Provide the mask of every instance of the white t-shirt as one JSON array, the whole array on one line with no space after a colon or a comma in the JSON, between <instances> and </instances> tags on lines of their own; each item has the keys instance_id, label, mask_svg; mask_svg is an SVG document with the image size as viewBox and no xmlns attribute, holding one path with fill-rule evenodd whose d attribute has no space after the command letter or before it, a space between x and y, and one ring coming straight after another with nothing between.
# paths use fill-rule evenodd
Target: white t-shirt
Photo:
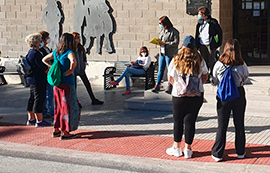
<instances>
[{"instance_id":1,"label":"white t-shirt","mask_svg":"<svg viewBox=\"0 0 270 173\"><path fill-rule=\"evenodd\" d=\"M208 45L210 44L209 35L209 26L210 26L208 22L204 21L204 24L199 27L199 32L200 32L199 36L200 40L200 44L204 45Z\"/></svg>"},{"instance_id":2,"label":"white t-shirt","mask_svg":"<svg viewBox=\"0 0 270 173\"><path fill-rule=\"evenodd\" d=\"M145 71L148 69L151 63L151 59L150 56L145 57L139 56L137 59L137 63L141 66L142 66Z\"/></svg>"},{"instance_id":3,"label":"white t-shirt","mask_svg":"<svg viewBox=\"0 0 270 173\"><path fill-rule=\"evenodd\" d=\"M174 83L171 95L175 97L181 97L179 93L183 88L178 88L180 87L184 87L180 85L177 85L177 83L179 79L179 72L176 68L173 62L174 62L174 59L172 59L168 69L168 76L169 76L173 77L174 81ZM201 77L202 74L207 74L208 72L208 70L206 64L204 60L202 60L201 65L201 72L202 73L198 74L199 81L200 79L199 84L199 90L200 92L204 92L204 90Z\"/></svg>"}]
</instances>

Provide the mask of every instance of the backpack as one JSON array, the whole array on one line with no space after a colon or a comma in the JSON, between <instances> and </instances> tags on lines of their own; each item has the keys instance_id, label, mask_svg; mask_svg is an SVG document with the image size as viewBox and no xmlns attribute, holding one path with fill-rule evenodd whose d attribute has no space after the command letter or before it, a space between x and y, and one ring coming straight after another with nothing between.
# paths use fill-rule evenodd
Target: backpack
<instances>
[{"instance_id":1,"label":"backpack","mask_svg":"<svg viewBox=\"0 0 270 173\"><path fill-rule=\"evenodd\" d=\"M177 83L175 80L175 82L177 89L177 95L180 96L194 97L195 96L201 96L201 91L199 89L200 82L200 78L198 74L192 74L194 75L189 74L185 75L181 74L178 74L178 79Z\"/></svg>"},{"instance_id":2,"label":"backpack","mask_svg":"<svg viewBox=\"0 0 270 173\"><path fill-rule=\"evenodd\" d=\"M232 101L239 97L240 97L238 89L235 82L232 74L231 67L228 67L224 73L222 78L218 86L217 92L217 96L219 97L221 101L228 102Z\"/></svg>"},{"instance_id":3,"label":"backpack","mask_svg":"<svg viewBox=\"0 0 270 173\"><path fill-rule=\"evenodd\" d=\"M52 86L59 86L61 83L62 78L62 74L61 70L60 63L58 60L54 60L54 61L47 75L47 79L48 83Z\"/></svg>"},{"instance_id":4,"label":"backpack","mask_svg":"<svg viewBox=\"0 0 270 173\"><path fill-rule=\"evenodd\" d=\"M28 55L25 56L25 57L21 55L18 62L17 69L18 73L27 77L31 76L32 72L32 69L29 61L27 57Z\"/></svg>"}]
</instances>

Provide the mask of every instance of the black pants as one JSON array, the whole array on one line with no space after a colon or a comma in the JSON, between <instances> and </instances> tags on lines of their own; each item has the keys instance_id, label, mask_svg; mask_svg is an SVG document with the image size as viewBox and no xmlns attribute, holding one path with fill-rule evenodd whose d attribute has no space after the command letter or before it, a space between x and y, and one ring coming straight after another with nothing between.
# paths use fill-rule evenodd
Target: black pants
<instances>
[{"instance_id":1,"label":"black pants","mask_svg":"<svg viewBox=\"0 0 270 173\"><path fill-rule=\"evenodd\" d=\"M43 112L43 108L44 102L46 98L46 89L47 85L46 83L44 84L30 84L30 97L28 101L27 110L28 111L32 111L34 113L41 113Z\"/></svg>"},{"instance_id":2,"label":"black pants","mask_svg":"<svg viewBox=\"0 0 270 173\"><path fill-rule=\"evenodd\" d=\"M177 142L181 142L182 137L183 133L183 125L185 125L185 143L190 144L192 144L194 138L195 130L195 124L198 114L203 102L203 95L199 97L174 97L172 98L173 104L173 108L174 128L174 141Z\"/></svg>"},{"instance_id":3,"label":"black pants","mask_svg":"<svg viewBox=\"0 0 270 173\"><path fill-rule=\"evenodd\" d=\"M210 68L210 75L212 75L212 72L215 62L216 49L212 50L211 51L210 46L200 45L200 49L199 47L200 52L204 59L208 68L209 70Z\"/></svg>"},{"instance_id":4,"label":"black pants","mask_svg":"<svg viewBox=\"0 0 270 173\"><path fill-rule=\"evenodd\" d=\"M92 101L96 100L96 99L94 95L92 90L91 85L87 77L85 72L82 74L77 76L81 76L80 77L83 82L90 97ZM77 85L77 80L76 82L76 87Z\"/></svg>"},{"instance_id":5,"label":"black pants","mask_svg":"<svg viewBox=\"0 0 270 173\"><path fill-rule=\"evenodd\" d=\"M224 151L226 143L226 134L230 116L232 110L232 112L234 125L235 127L235 144L236 152L239 156L245 153L245 141L246 143L245 136L244 119L246 104L245 91L243 87L239 87L238 89L239 91L240 97L233 101L229 102L222 102L217 96L217 105L218 123L218 127L216 135L216 140L214 145L212 149L212 153L215 157L222 158Z\"/></svg>"}]
</instances>

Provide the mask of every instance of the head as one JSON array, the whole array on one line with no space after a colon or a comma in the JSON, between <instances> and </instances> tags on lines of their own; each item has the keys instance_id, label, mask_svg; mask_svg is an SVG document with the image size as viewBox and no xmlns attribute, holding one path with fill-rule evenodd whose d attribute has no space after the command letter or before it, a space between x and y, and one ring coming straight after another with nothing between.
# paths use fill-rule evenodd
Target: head
<instances>
[{"instance_id":1,"label":"head","mask_svg":"<svg viewBox=\"0 0 270 173\"><path fill-rule=\"evenodd\" d=\"M242 57L241 50L241 46L237 39L231 39L227 41L224 48L224 51L218 60L224 64L232 66L244 65L244 61Z\"/></svg>"},{"instance_id":2,"label":"head","mask_svg":"<svg viewBox=\"0 0 270 173\"><path fill-rule=\"evenodd\" d=\"M173 27L173 25L167 16L161 16L163 17L159 18L159 25L162 29L166 30L167 29L171 29L169 28Z\"/></svg>"},{"instance_id":3,"label":"head","mask_svg":"<svg viewBox=\"0 0 270 173\"><path fill-rule=\"evenodd\" d=\"M201 19L205 20L209 17L207 16L210 16L210 11L207 7L203 6L201 7L199 7L198 10L198 18Z\"/></svg>"},{"instance_id":4,"label":"head","mask_svg":"<svg viewBox=\"0 0 270 173\"><path fill-rule=\"evenodd\" d=\"M62 34L59 40L59 42L57 46L57 50L56 53L58 54L63 53L66 49L70 49L73 50L73 35L68 33L63 33L65 34Z\"/></svg>"},{"instance_id":5,"label":"head","mask_svg":"<svg viewBox=\"0 0 270 173\"><path fill-rule=\"evenodd\" d=\"M42 31L38 32L42 35L42 40L41 47L46 47L47 45L48 44L49 44L51 40L50 41L49 33L46 31Z\"/></svg>"},{"instance_id":6,"label":"head","mask_svg":"<svg viewBox=\"0 0 270 173\"><path fill-rule=\"evenodd\" d=\"M149 54L149 52L146 46L144 46L140 48L140 50L139 55L143 57L147 57Z\"/></svg>"},{"instance_id":7,"label":"head","mask_svg":"<svg viewBox=\"0 0 270 173\"><path fill-rule=\"evenodd\" d=\"M42 40L42 35L39 33L36 33L28 35L25 39L26 44L31 48L33 49L37 49L38 50L41 44Z\"/></svg>"},{"instance_id":8,"label":"head","mask_svg":"<svg viewBox=\"0 0 270 173\"><path fill-rule=\"evenodd\" d=\"M75 47L73 47L76 52L77 47L78 49L78 50L85 53L85 49L84 48L81 44L81 38L79 33L75 32L72 33L73 37L74 45L73 46Z\"/></svg>"},{"instance_id":9,"label":"head","mask_svg":"<svg viewBox=\"0 0 270 173\"><path fill-rule=\"evenodd\" d=\"M186 36L184 39L182 48L181 49L179 53L179 54L174 57L174 63L177 69L179 69L179 74L189 74L193 75L195 73L199 74L201 70L201 64L202 58L195 47L195 41L193 37L191 36Z\"/></svg>"},{"instance_id":10,"label":"head","mask_svg":"<svg viewBox=\"0 0 270 173\"><path fill-rule=\"evenodd\" d=\"M195 40L193 36L189 35L185 37L183 41L183 44L182 44L184 47L194 49L196 47L195 44Z\"/></svg>"}]
</instances>

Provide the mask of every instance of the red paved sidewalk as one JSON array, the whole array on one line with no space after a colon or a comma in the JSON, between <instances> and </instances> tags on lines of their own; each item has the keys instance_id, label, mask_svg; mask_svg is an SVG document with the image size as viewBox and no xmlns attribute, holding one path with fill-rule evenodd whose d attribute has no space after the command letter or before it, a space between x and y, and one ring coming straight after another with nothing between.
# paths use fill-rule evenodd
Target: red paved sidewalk
<instances>
[{"instance_id":1,"label":"red paved sidewalk","mask_svg":"<svg viewBox=\"0 0 270 173\"><path fill-rule=\"evenodd\" d=\"M170 147L173 142L173 138L169 137L149 135L142 135L125 133L105 131L78 130L75 132L81 136L75 139L62 141L57 138L51 138L53 127L38 128L20 125L13 125L2 123L0 123L0 141L10 142L38 146L50 147L84 151L90 152L109 153L107 154L125 155L149 158L154 158L170 160L182 160L189 161L210 162L214 162L211 156L211 148L214 142L211 140L194 140L192 147L194 154L193 153L194 158L188 160L181 157L168 156L165 152L166 148ZM268 145L246 144L247 159L237 159L236 156L233 142L227 142L224 160L223 162L228 163L254 164L259 165L270 165L270 146Z\"/></svg>"}]
</instances>

